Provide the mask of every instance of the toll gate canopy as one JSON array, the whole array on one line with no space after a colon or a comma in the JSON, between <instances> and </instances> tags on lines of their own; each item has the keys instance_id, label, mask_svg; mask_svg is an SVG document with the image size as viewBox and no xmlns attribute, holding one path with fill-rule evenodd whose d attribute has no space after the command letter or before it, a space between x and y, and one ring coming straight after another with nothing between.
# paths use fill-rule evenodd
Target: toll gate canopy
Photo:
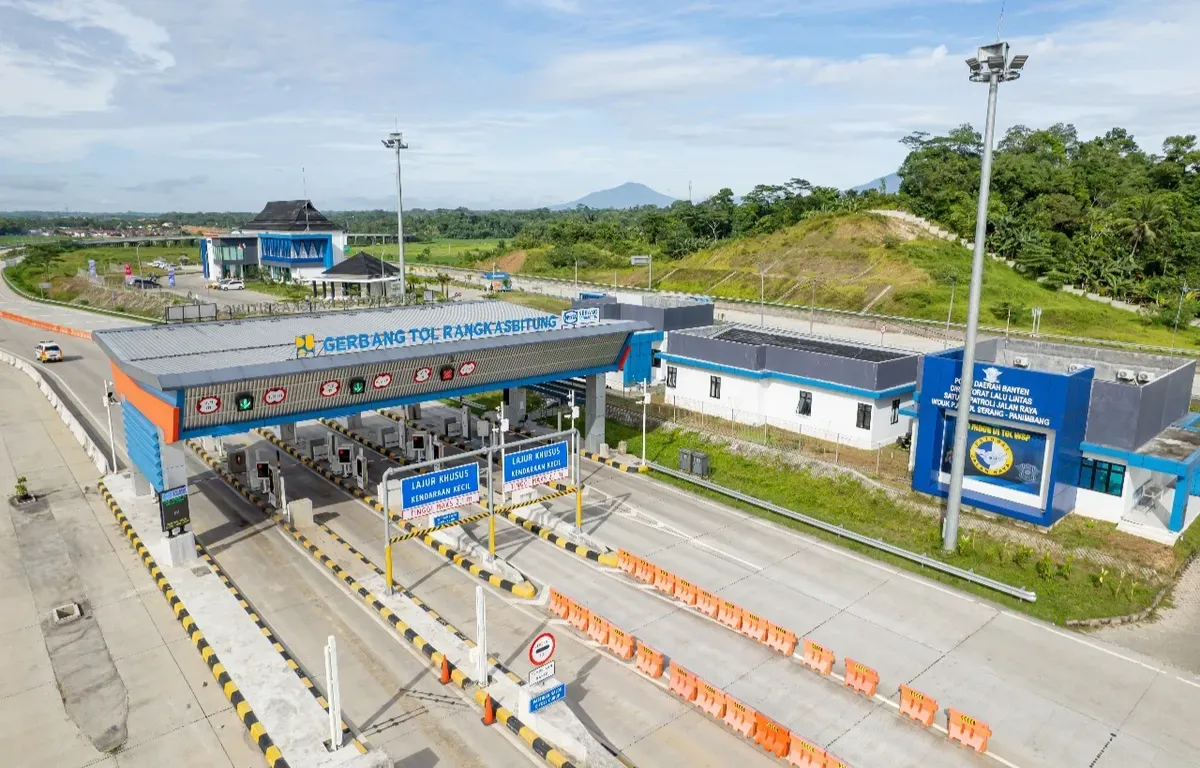
<instances>
[{"instance_id":1,"label":"toll gate canopy","mask_svg":"<svg viewBox=\"0 0 1200 768\"><path fill-rule=\"evenodd\" d=\"M181 325L143 326L94 332L93 338L109 358L117 391L122 396L128 454L157 489L160 446L195 437L240 433L256 427L356 414L368 410L621 370L627 360L650 361L651 325L639 321L601 320L585 326L574 309L553 315L505 302L485 300Z\"/></svg>"}]
</instances>

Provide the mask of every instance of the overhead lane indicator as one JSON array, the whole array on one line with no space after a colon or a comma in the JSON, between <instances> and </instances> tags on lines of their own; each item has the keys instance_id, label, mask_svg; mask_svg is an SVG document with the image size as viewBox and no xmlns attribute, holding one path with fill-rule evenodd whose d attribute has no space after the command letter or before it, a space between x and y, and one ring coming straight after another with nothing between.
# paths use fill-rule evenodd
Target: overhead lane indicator
<instances>
[{"instance_id":1,"label":"overhead lane indicator","mask_svg":"<svg viewBox=\"0 0 1200 768\"><path fill-rule=\"evenodd\" d=\"M402 516L405 520L454 509L476 503L480 500L479 464L472 462L451 468L404 478L400 481Z\"/></svg>"}]
</instances>

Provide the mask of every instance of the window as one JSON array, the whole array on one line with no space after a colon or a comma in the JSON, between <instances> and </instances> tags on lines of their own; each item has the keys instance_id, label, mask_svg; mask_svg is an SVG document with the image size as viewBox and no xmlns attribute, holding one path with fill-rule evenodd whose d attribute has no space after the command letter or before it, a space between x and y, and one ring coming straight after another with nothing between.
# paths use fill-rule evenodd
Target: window
<instances>
[{"instance_id":1,"label":"window","mask_svg":"<svg viewBox=\"0 0 1200 768\"><path fill-rule=\"evenodd\" d=\"M857 428L869 430L871 428L872 408L871 404L860 403L857 408L856 425Z\"/></svg>"},{"instance_id":2,"label":"window","mask_svg":"<svg viewBox=\"0 0 1200 768\"><path fill-rule=\"evenodd\" d=\"M666 377L666 386L673 389L677 387L677 366L667 366Z\"/></svg>"},{"instance_id":3,"label":"window","mask_svg":"<svg viewBox=\"0 0 1200 768\"><path fill-rule=\"evenodd\" d=\"M710 376L710 386L709 397L715 399L720 399L721 395L721 376Z\"/></svg>"},{"instance_id":4,"label":"window","mask_svg":"<svg viewBox=\"0 0 1200 768\"><path fill-rule=\"evenodd\" d=\"M799 392L799 398L796 411L797 415L807 416L811 416L812 404L812 392L803 390Z\"/></svg>"},{"instance_id":5,"label":"window","mask_svg":"<svg viewBox=\"0 0 1200 768\"><path fill-rule=\"evenodd\" d=\"M1126 468L1122 465L1094 459L1082 458L1081 463L1078 487L1116 496L1122 496Z\"/></svg>"},{"instance_id":6,"label":"window","mask_svg":"<svg viewBox=\"0 0 1200 768\"><path fill-rule=\"evenodd\" d=\"M895 399L892 401L891 410L890 423L893 425L898 424L901 401L900 399Z\"/></svg>"}]
</instances>

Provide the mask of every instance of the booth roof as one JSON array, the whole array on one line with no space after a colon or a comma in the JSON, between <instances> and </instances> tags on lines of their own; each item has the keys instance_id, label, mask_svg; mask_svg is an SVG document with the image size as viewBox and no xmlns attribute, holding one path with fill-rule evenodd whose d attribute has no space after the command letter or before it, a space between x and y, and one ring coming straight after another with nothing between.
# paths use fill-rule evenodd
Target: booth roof
<instances>
[{"instance_id":1,"label":"booth roof","mask_svg":"<svg viewBox=\"0 0 1200 768\"><path fill-rule=\"evenodd\" d=\"M294 200L290 201L269 201L261 212L251 221L245 224L240 228L250 231L286 232L301 232L305 231L322 232L342 231L340 227L322 214L313 206L310 200Z\"/></svg>"}]
</instances>

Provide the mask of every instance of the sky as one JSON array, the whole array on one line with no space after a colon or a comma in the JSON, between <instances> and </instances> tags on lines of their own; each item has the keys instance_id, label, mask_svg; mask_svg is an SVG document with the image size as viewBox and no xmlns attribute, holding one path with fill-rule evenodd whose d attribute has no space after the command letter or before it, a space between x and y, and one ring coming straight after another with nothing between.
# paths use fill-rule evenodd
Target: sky
<instances>
[{"instance_id":1,"label":"sky","mask_svg":"<svg viewBox=\"0 0 1200 768\"><path fill-rule=\"evenodd\" d=\"M1200 128L1200 47L1193 42L1200 18L1198 0L329 0L0 0L0 210L142 211L259 210L267 200L309 198L323 210L395 207L395 161L379 141L394 129L404 131L403 179L405 207L519 208L565 202L630 180L676 197L702 199L727 186L740 195L756 185L802 177L813 183L848 188L896 170L905 155L899 140L916 129L938 133L965 122L983 126L987 88L968 81L964 59L1000 35L1029 58L1024 77L1001 87L996 128L1071 122L1088 138L1117 125L1128 128L1146 151L1159 151L1163 138Z\"/></svg>"}]
</instances>

